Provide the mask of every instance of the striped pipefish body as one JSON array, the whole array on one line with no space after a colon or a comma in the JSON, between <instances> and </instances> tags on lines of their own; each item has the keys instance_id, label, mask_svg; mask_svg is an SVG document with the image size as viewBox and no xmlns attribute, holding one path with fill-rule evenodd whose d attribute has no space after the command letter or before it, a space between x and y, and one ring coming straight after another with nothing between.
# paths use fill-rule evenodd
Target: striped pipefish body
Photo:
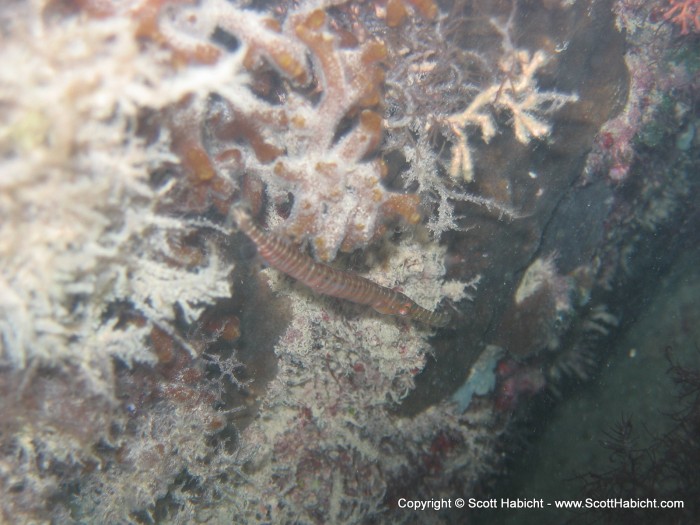
<instances>
[{"instance_id":1,"label":"striped pipefish body","mask_svg":"<svg viewBox=\"0 0 700 525\"><path fill-rule=\"evenodd\" d=\"M360 304L370 306L376 311L383 314L402 316L431 326L440 327L446 326L452 317L445 312L432 312L422 307L402 293L380 285L363 277L339 270L325 264L314 261L311 257L297 251L277 236L263 232L253 221L248 212L241 208L233 208L232 215L240 230L254 242L260 255L269 265L301 282L316 292Z\"/></svg>"}]
</instances>

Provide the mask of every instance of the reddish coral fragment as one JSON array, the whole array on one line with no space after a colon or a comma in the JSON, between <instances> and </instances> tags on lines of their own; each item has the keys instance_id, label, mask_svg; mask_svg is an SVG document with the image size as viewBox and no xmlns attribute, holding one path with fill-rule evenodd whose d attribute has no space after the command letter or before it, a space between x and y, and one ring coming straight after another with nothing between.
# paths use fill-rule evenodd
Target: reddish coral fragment
<instances>
[{"instance_id":1,"label":"reddish coral fragment","mask_svg":"<svg viewBox=\"0 0 700 525\"><path fill-rule=\"evenodd\" d=\"M700 0L669 0L670 4L670 8L664 14L663 19L668 20L681 27L681 34L685 35L691 32L700 33Z\"/></svg>"}]
</instances>

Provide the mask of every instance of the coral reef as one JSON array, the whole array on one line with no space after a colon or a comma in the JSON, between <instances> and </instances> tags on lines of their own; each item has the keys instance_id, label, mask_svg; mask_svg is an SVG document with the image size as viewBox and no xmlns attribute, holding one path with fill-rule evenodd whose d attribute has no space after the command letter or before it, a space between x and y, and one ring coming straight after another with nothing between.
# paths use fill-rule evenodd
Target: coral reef
<instances>
[{"instance_id":1,"label":"coral reef","mask_svg":"<svg viewBox=\"0 0 700 525\"><path fill-rule=\"evenodd\" d=\"M693 84L692 71L677 60L669 59L668 52L670 33L666 31L656 32L649 31L647 22L649 2L640 1L636 2L617 2L616 7L616 26L622 31L626 31L632 44L624 57L630 76L629 93L623 109L617 116L605 123L598 133L595 148L588 156L586 170L588 176L605 170L612 181L621 182L626 178L635 159L635 139L642 137L642 130L655 126L660 113L667 113L668 97L671 92L684 92ZM678 112L679 120L683 121L689 108L680 98L672 110Z\"/></svg>"},{"instance_id":2,"label":"coral reef","mask_svg":"<svg viewBox=\"0 0 700 525\"><path fill-rule=\"evenodd\" d=\"M496 444L525 400L556 385L567 374L586 376L591 343L617 323L603 293L633 265L628 260L646 237L685 209L676 201L693 190L681 176L674 185L648 174L627 194L612 186L633 177L638 138L669 91L694 81L679 63L666 84L659 82L661 67L633 75L627 100L623 36L612 31L609 3L449 1L439 5L431 0L267 2L134 0L115 4L92 0L15 0L0 7L4 68L0 75L0 394L0 454L1 520L21 523L365 522L384 518L399 498L468 495L502 463ZM367 289L392 303L338 301L309 276L310 290L270 267L260 271L247 232L262 251L269 231L282 271L300 261L312 270L332 260L341 284L371 282ZM630 49L627 66L662 56L673 26L664 23L654 53ZM245 205L261 227L234 232L232 207ZM688 135L674 140L688 149L693 140L689 96L677 104ZM593 203L597 214L590 234L571 233ZM634 10L617 3L618 22L631 30ZM409 296L411 316L385 317L380 312L398 313ZM647 26L639 29L640 42L651 40ZM633 231L623 247L613 243Z\"/></svg>"},{"instance_id":3,"label":"coral reef","mask_svg":"<svg viewBox=\"0 0 700 525\"><path fill-rule=\"evenodd\" d=\"M265 401L265 412L276 415L274 419L260 419L243 432L242 439L259 447L251 474L253 485L269 487L251 505L249 513L264 507L264 517L273 521L321 521L355 522L379 512L392 478L399 479L410 458L421 454L424 437L416 435L414 426L425 427L424 432L431 434L444 426L444 419L449 412L447 404L410 422L393 419L390 409L413 388L413 378L423 367L429 348L419 327L400 321L388 323L380 316L367 317L354 315L330 299L321 300L297 284L291 283L274 270L265 270L271 286L291 300L293 320L276 346L280 371L271 383ZM388 260L387 265L404 269L397 281L387 281L387 274L376 269L367 276L385 286L398 286L424 304L433 304L452 287L436 288L430 276L441 273L441 249L418 250L413 242L402 242ZM490 438L487 430L473 432L452 415L455 433L466 446L485 447ZM486 449L481 457L472 450L467 464L479 469L479 460L490 455ZM438 427L428 421L433 419L441 421Z\"/></svg>"},{"instance_id":4,"label":"coral reef","mask_svg":"<svg viewBox=\"0 0 700 525\"><path fill-rule=\"evenodd\" d=\"M0 102L4 106L0 133L1 187L0 351L3 423L0 485L5 495L0 514L4 522L70 521L71 498L84 498L89 520L117 522L153 504L158 495L164 495L188 462L211 448L206 440L226 422L213 409L211 385L203 386L198 364L190 363L201 352L194 337L188 343L177 326L191 325L200 318L206 304L230 295L229 274L233 266L210 241L199 236L195 227L159 211L172 187L170 182L160 185L150 177L160 168L179 161L171 149L167 126L146 134L146 114L165 110L186 96L197 98L198 73L177 71L160 50L145 51L136 39L137 23L126 16L94 21L56 13L40 2L11 2L0 9L3 32L3 59L14 66L0 73ZM236 60L222 62L210 73L236 79Z\"/></svg>"},{"instance_id":5,"label":"coral reef","mask_svg":"<svg viewBox=\"0 0 700 525\"><path fill-rule=\"evenodd\" d=\"M355 27L355 41L345 42L343 27L333 30L334 23L323 10L303 6L287 14L281 25L272 18L238 8L223 0L209 0L198 7L175 10L171 30L195 31L205 40L217 26L237 39L248 68L262 68L270 62L274 68L262 82L269 83L250 90L214 90L220 97L210 110L211 134L209 147L215 159L223 159L219 169L243 171L265 184L267 196L278 205L288 207L281 231L297 240L310 240L318 259L332 260L339 249L347 251L365 247L385 231L387 222L398 217L413 225L420 220L416 196L388 191L382 184L384 168L381 159L371 157L381 138L382 118L374 109L380 104L383 75L382 63L386 56L385 44ZM259 65L261 56L268 60Z\"/></svg>"},{"instance_id":6,"label":"coral reef","mask_svg":"<svg viewBox=\"0 0 700 525\"><path fill-rule=\"evenodd\" d=\"M539 78L556 63L553 55L563 49L529 49L517 46L513 39L519 18L517 1L507 5L508 9L485 2L457 2L430 24L420 19L410 21L411 31L388 32L389 59L399 64L387 72L386 150L407 162L402 177L407 187L413 188L438 211L429 217L428 226L437 233L456 228L463 223L455 212L455 204L466 202L511 217L522 213L509 197L486 190L476 193L465 190L462 181L471 182L476 176L475 156L478 150L477 145L487 143L510 127L519 143L526 146L533 141L552 140L552 123L548 120L564 105L578 100L577 94L541 88Z\"/></svg>"},{"instance_id":7,"label":"coral reef","mask_svg":"<svg viewBox=\"0 0 700 525\"><path fill-rule=\"evenodd\" d=\"M276 436L264 427L270 448L254 438L259 422L239 437L245 423L234 416L263 385L245 383L245 369L263 371L259 363L245 367L232 355L240 334L250 344L251 336L236 315L216 313L229 301L247 318L229 278L235 268L221 228L202 217L225 217L233 198L243 196L252 206L270 198L270 221L288 215L280 230L290 236L311 241L317 257L331 260L339 249L351 250L378 239L397 215L412 225L420 219L417 195L388 191L382 184L383 162L371 155L381 136L381 117L373 110L381 100L383 44L368 35L356 42L340 42L347 33L319 9L298 8L277 26L274 18L224 2L206 1L193 5L141 2L128 5L37 1L13 3L2 8L2 23L8 30L2 56L22 71L1 77L2 123L2 355L3 423L1 475L4 519L22 522L37 520L139 522L174 518L189 522L208 510L231 522L233 509L253 517L260 511L252 502L267 494L267 483L280 476L269 471L296 465L299 477L315 475L324 461L351 463L353 468L331 478L337 488L332 504L325 508L329 492L319 491L319 514L304 514L309 483L287 497L296 504L269 505L270 514L309 517L365 515L382 503L381 492L346 485L377 443L359 438L355 429L373 417L365 408L384 398L398 400L408 391L428 352L427 333L412 326L363 317L349 324L343 311L326 312L314 322L318 299L302 295L309 312L292 300L293 321L280 341L282 362L263 407L275 407L276 392L296 402L301 413L322 416L317 438L341 440L317 451L294 448L286 462L266 463L269 452L284 457L286 433ZM444 249L423 244L397 250L385 264L402 268L391 277L377 270L374 280L405 289L423 304L434 306L445 296L461 301L464 287L451 283L439 287ZM293 334L302 331L310 374L348 389L350 399L303 409L309 393L302 388L297 399L287 383L300 373ZM347 331L347 346L335 352L336 363L318 356L319 327L326 334ZM240 468L257 464L258 493L227 494L226 483L253 479ZM347 384L346 365L372 388ZM431 3L406 5L430 18ZM380 486L388 474L366 464ZM235 45L223 43L214 28L238 39ZM377 421L386 420L388 406L378 405ZM368 355L372 348L384 349L384 359ZM306 440L313 434L301 425ZM348 503L367 496L367 503Z\"/></svg>"},{"instance_id":8,"label":"coral reef","mask_svg":"<svg viewBox=\"0 0 700 525\"><path fill-rule=\"evenodd\" d=\"M172 72L156 57L141 53L133 37L134 26L126 19L85 24L73 19L54 25L42 25L36 5L18 3L3 9L4 24L13 29L2 52L5 59L17 64L14 73L4 72L0 81L0 98L4 107L2 138L2 280L2 362L22 369L33 360L71 360L95 380L108 379L91 358L117 356L127 362L154 362L153 356L141 342L151 328L132 325L117 331L107 311L109 304L127 300L153 323L164 325L173 318L173 305L179 305L187 322L193 322L205 301L230 295L226 277L231 268L219 262L212 249L202 250L206 255L189 262L176 249L189 228L155 212L159 201L167 189L149 186L149 172L174 159L163 136L149 143L134 133L141 110L161 108L190 92L190 87L158 89ZM17 11L26 22L8 22L6 18Z\"/></svg>"}]
</instances>

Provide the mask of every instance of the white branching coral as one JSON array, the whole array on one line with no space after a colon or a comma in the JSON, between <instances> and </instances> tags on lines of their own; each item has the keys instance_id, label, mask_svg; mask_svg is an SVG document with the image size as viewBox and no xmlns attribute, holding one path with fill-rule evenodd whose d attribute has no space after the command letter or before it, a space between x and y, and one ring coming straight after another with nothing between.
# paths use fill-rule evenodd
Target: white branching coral
<instances>
[{"instance_id":1,"label":"white branching coral","mask_svg":"<svg viewBox=\"0 0 700 525\"><path fill-rule=\"evenodd\" d=\"M524 16L518 16L517 1L508 13L508 6L482 2L483 13L470 2L457 2L453 10L463 9L475 16L462 18L451 13L442 13L433 21L412 20L410 30L397 30L387 39L391 66L387 72L384 149L405 162L400 168L404 185L420 195L424 205L433 211L428 218L428 228L436 234L449 230L468 228L469 224L454 208L465 209L459 203L469 203L487 209L501 217L517 217L523 211L514 207L514 202L492 193L472 193L473 188L482 190L508 184L508 174L487 174L476 178L476 160L489 142L508 127L512 128L514 140L526 145L535 140L548 139L552 129L552 115L564 105L578 100L576 95L541 87L539 77L555 73L552 53L513 41ZM468 188L465 183L476 182Z\"/></svg>"},{"instance_id":2,"label":"white branching coral","mask_svg":"<svg viewBox=\"0 0 700 525\"><path fill-rule=\"evenodd\" d=\"M165 233L187 230L181 221L165 222L154 210L163 193L148 186L148 174L163 162L178 162L169 151L167 132L149 144L136 135L139 113L145 109L161 109L185 96L202 94L207 80L226 78L227 83L235 82L236 63L228 60L201 77L189 70L180 74L169 66L167 52L155 49L145 51L137 40L134 21L116 16L104 21L87 21L76 17L48 23L41 13L43 2L14 4L9 34L3 45L3 63L12 65L0 70L0 166L0 259L0 361L19 368L36 359L46 362L72 361L96 382L103 379L109 356L117 356L128 362L154 360L143 339L147 329L130 326L118 330L105 318L110 301L127 301L154 323L166 323L174 318L173 306L178 302L190 321L206 301L229 294L226 276L230 269L218 264L213 254L197 268L172 267L172 249L164 239Z\"/></svg>"},{"instance_id":3,"label":"white branching coral","mask_svg":"<svg viewBox=\"0 0 700 525\"><path fill-rule=\"evenodd\" d=\"M384 75L381 65L387 51L381 40L359 31L359 41L351 47L343 43L343 33L335 29L324 10L303 4L286 13L281 22L269 15L246 10L224 0L206 0L195 6L168 10L161 19L161 30L175 46L193 51L202 46L217 46L218 52L225 53L225 48L213 42L210 37L216 28L236 38L245 66L257 79L266 68L279 76L281 95L261 95L252 83L248 87L219 85L213 90L219 97L212 106L209 125L213 157L224 160L217 165L224 172L246 174L264 183L266 195L281 206L290 205L289 217L270 216L271 223L282 222L280 228L286 235L310 242L318 258L331 261L339 250L349 251L365 247L384 232L388 220L399 217L412 224L420 219L417 196L390 192L380 183L385 169L380 159L368 159L381 140L382 118L374 109L380 102ZM269 78L263 76L262 83L270 83ZM253 201L260 195L247 196Z\"/></svg>"},{"instance_id":4,"label":"white branching coral","mask_svg":"<svg viewBox=\"0 0 700 525\"><path fill-rule=\"evenodd\" d=\"M468 129L473 128L478 129L483 140L487 143L495 136L497 129L493 112L509 112L515 137L521 144L527 144L533 139L542 139L550 134L551 126L543 117L559 110L564 105L579 99L576 94L566 94L555 91L540 91L537 86L536 73L550 60L542 49L532 53L528 50L515 48L510 39L510 33L513 14L506 25L502 27L492 20L492 24L503 36L503 54L498 66L502 76L499 83L492 84L480 91L463 111L445 118L452 131L456 140L452 152L452 159L449 171L453 178L463 177L467 182L474 179L474 167L471 148L468 143Z\"/></svg>"}]
</instances>

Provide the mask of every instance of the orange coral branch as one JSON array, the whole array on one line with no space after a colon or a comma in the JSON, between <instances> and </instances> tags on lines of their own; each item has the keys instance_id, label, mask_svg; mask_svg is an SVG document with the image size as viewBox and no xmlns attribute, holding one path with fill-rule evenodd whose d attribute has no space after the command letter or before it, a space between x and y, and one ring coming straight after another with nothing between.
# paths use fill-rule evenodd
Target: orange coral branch
<instances>
[{"instance_id":1,"label":"orange coral branch","mask_svg":"<svg viewBox=\"0 0 700 525\"><path fill-rule=\"evenodd\" d=\"M691 32L700 33L700 0L670 0L670 8L664 13L663 20L669 20L677 25L681 26L681 34L685 35Z\"/></svg>"}]
</instances>

